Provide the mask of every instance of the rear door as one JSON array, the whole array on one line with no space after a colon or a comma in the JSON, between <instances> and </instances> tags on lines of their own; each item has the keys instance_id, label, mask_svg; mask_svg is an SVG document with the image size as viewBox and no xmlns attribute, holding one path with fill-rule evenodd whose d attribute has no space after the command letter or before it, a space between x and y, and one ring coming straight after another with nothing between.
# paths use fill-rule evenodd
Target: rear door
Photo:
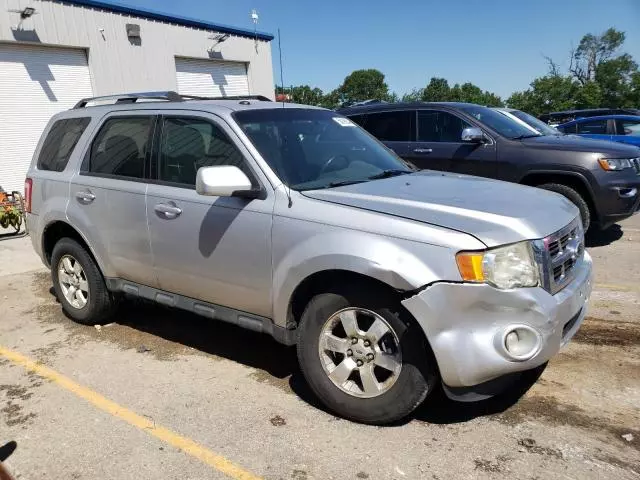
<instances>
[{"instance_id":1,"label":"rear door","mask_svg":"<svg viewBox=\"0 0 640 480\"><path fill-rule=\"evenodd\" d=\"M412 143L415 139L415 111L411 110L397 110L395 111L372 112L367 114L363 124L363 117L358 117L353 119L356 123L363 125L365 129L391 149L399 156L406 159Z\"/></svg>"},{"instance_id":2,"label":"rear door","mask_svg":"<svg viewBox=\"0 0 640 480\"><path fill-rule=\"evenodd\" d=\"M154 287L156 283L151 254L147 225L145 196L149 171L150 149L156 117L146 112L131 112L113 113L103 119L85 153L80 173L71 179L69 204L67 211L72 223L80 226L90 245L99 250L106 266L108 276L125 279Z\"/></svg>"},{"instance_id":3,"label":"rear door","mask_svg":"<svg viewBox=\"0 0 640 480\"><path fill-rule=\"evenodd\" d=\"M148 221L155 268L161 290L263 316L271 317L271 228L274 197L271 191L265 191L263 198L216 197L199 195L195 189L196 172L200 167L232 165L238 167L250 177L256 186L260 185L257 173L248 160L249 153L226 123L213 114L175 111L162 117L156 142L158 146L153 163L155 182L149 185L147 200Z\"/></svg>"},{"instance_id":4,"label":"rear door","mask_svg":"<svg viewBox=\"0 0 640 480\"><path fill-rule=\"evenodd\" d=\"M612 140L612 130L607 119L584 119L586 120L577 122L576 129L576 133L581 136L603 140Z\"/></svg>"},{"instance_id":5,"label":"rear door","mask_svg":"<svg viewBox=\"0 0 640 480\"><path fill-rule=\"evenodd\" d=\"M615 141L640 146L640 118L636 119L628 118L630 119L619 119L615 120L616 134L611 138Z\"/></svg>"}]
</instances>

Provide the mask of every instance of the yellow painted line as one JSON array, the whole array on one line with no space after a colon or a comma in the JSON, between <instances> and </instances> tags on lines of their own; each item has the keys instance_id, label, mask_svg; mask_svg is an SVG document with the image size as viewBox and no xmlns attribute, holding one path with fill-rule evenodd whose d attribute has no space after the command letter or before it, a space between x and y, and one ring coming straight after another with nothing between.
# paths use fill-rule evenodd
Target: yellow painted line
<instances>
[{"instance_id":1,"label":"yellow painted line","mask_svg":"<svg viewBox=\"0 0 640 480\"><path fill-rule=\"evenodd\" d=\"M153 421L141 416L130 410L77 383L61 374L21 354L0 346L0 355L32 372L53 382L100 409L142 430L172 446L178 448L231 478L238 480L261 480L259 477L236 465L226 458L212 451L190 439L161 426L156 425Z\"/></svg>"},{"instance_id":2,"label":"yellow painted line","mask_svg":"<svg viewBox=\"0 0 640 480\"><path fill-rule=\"evenodd\" d=\"M640 292L640 286L626 285L614 284L600 283L596 283L594 286L595 289L599 289L610 290L625 292Z\"/></svg>"}]
</instances>

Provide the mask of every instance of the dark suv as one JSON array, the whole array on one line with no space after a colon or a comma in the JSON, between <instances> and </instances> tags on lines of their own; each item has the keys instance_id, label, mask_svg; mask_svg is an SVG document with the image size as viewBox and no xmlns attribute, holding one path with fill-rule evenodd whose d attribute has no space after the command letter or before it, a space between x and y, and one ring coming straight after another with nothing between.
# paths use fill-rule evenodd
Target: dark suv
<instances>
[{"instance_id":1,"label":"dark suv","mask_svg":"<svg viewBox=\"0 0 640 480\"><path fill-rule=\"evenodd\" d=\"M341 113L361 125L404 159L419 169L443 170L492 178L534 186L562 194L574 203L580 210L585 229L596 226L602 229L632 215L638 210L640 199L640 149L607 141L599 141L564 135L545 135L526 125L487 107L464 103L398 103L369 105L342 109Z\"/></svg>"}]
</instances>

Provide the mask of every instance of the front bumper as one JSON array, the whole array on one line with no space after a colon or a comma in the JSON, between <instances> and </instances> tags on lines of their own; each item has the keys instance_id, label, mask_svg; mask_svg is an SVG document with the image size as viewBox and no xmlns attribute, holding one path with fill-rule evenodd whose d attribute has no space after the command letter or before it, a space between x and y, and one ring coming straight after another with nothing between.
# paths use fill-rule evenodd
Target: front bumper
<instances>
[{"instance_id":1,"label":"front bumper","mask_svg":"<svg viewBox=\"0 0 640 480\"><path fill-rule=\"evenodd\" d=\"M612 224L623 220L638 212L640 205L640 178L636 176L631 180L619 181L614 181L604 184L595 198L599 216L598 220L601 228L605 228Z\"/></svg>"},{"instance_id":2,"label":"front bumper","mask_svg":"<svg viewBox=\"0 0 640 480\"><path fill-rule=\"evenodd\" d=\"M572 282L557 294L552 295L540 287L508 290L500 290L485 284L436 283L402 302L404 306L416 319L423 329L435 355L443 382L448 387L469 387L481 384L508 374L532 369L545 363L561 349L573 336L583 321L592 287L592 262L589 254L585 252ZM505 335L515 327L521 327L537 333L537 346L530 357L515 360L505 346Z\"/></svg>"}]
</instances>

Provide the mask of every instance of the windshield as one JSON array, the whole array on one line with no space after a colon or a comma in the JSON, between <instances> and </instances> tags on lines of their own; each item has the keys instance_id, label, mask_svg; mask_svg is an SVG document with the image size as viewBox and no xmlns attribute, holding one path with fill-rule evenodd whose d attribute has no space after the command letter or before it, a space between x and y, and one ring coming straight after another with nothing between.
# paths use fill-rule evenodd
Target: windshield
<instances>
[{"instance_id":1,"label":"windshield","mask_svg":"<svg viewBox=\"0 0 640 480\"><path fill-rule=\"evenodd\" d=\"M544 122L533 116L529 114L519 110L513 110L508 112L526 123L535 129L535 130L544 135L563 135L560 131L550 126Z\"/></svg>"},{"instance_id":2,"label":"windshield","mask_svg":"<svg viewBox=\"0 0 640 480\"><path fill-rule=\"evenodd\" d=\"M291 108L266 109L239 111L232 115L264 159L284 183L296 190L306 190L332 187L412 172L413 170L391 151L350 120L331 111L324 110Z\"/></svg>"},{"instance_id":3,"label":"windshield","mask_svg":"<svg viewBox=\"0 0 640 480\"><path fill-rule=\"evenodd\" d=\"M489 108L480 106L466 106L461 109L501 135L510 139L516 139L540 136L524 125L511 118L501 113Z\"/></svg>"}]
</instances>

